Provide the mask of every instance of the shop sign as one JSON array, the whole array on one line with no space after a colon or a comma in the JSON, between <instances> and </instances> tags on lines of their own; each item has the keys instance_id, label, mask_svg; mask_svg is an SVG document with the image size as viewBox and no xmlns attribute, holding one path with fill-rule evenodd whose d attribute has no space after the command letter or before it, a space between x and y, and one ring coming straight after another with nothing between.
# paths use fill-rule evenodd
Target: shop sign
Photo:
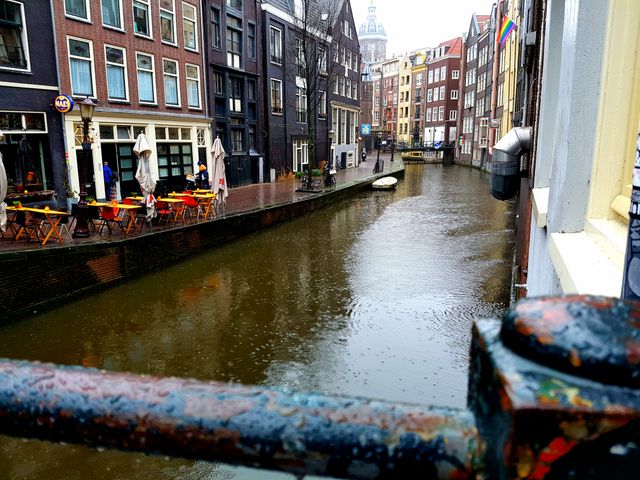
<instances>
[{"instance_id":1,"label":"shop sign","mask_svg":"<svg viewBox=\"0 0 640 480\"><path fill-rule=\"evenodd\" d=\"M370 135L371 133L371 124L362 124L361 127L361 135Z\"/></svg>"},{"instance_id":2,"label":"shop sign","mask_svg":"<svg viewBox=\"0 0 640 480\"><path fill-rule=\"evenodd\" d=\"M68 95L60 95L55 98L54 105L57 111L61 113L67 113L72 110L73 110L74 106L74 102L72 98Z\"/></svg>"}]
</instances>

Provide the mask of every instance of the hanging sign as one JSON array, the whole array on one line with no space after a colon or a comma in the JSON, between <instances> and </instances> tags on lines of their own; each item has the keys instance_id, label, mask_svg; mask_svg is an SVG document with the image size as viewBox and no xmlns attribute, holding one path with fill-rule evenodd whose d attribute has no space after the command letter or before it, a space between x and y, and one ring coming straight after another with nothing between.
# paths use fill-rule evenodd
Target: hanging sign
<instances>
[{"instance_id":1,"label":"hanging sign","mask_svg":"<svg viewBox=\"0 0 640 480\"><path fill-rule=\"evenodd\" d=\"M61 113L67 113L73 110L74 106L74 102L70 95L60 95L54 99L54 105L57 111Z\"/></svg>"}]
</instances>

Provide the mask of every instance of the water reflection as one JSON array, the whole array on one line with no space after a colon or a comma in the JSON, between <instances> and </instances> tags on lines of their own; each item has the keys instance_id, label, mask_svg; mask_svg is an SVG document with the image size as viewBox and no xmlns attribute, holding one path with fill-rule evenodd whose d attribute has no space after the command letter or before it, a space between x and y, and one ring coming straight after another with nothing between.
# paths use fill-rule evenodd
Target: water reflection
<instances>
[{"instance_id":1,"label":"water reflection","mask_svg":"<svg viewBox=\"0 0 640 480\"><path fill-rule=\"evenodd\" d=\"M508 300L513 212L509 205L490 198L486 176L472 169L411 166L395 192L370 192L161 271L0 330L0 355L126 371L278 386L381 398L400 401L464 406L470 325L473 318L499 315ZM156 478L284 478L280 475L205 463L163 459L116 452L98 452L83 448L1 438L0 461L7 478Z\"/></svg>"}]
</instances>

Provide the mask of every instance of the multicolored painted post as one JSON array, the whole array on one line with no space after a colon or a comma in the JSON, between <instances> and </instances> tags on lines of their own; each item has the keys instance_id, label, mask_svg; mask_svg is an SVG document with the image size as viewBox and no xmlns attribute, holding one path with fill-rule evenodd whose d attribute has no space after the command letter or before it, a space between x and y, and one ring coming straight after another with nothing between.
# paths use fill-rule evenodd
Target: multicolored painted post
<instances>
[{"instance_id":1,"label":"multicolored painted post","mask_svg":"<svg viewBox=\"0 0 640 480\"><path fill-rule=\"evenodd\" d=\"M640 300L640 130L637 139L632 185L629 226L624 268L623 283L621 297L625 299L634 300Z\"/></svg>"}]
</instances>

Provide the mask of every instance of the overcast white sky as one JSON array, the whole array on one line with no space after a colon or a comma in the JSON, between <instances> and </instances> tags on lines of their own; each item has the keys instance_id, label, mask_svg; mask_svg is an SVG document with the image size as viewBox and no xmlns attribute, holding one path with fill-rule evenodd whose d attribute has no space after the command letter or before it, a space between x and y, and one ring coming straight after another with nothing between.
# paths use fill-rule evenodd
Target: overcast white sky
<instances>
[{"instance_id":1,"label":"overcast white sky","mask_svg":"<svg viewBox=\"0 0 640 480\"><path fill-rule=\"evenodd\" d=\"M490 14L493 0L374 0L377 16L384 26L388 37L387 50L387 57L424 47L434 47L441 42L462 34L467 31L472 13L483 14ZM350 0L357 29L365 21L371 0Z\"/></svg>"}]
</instances>

